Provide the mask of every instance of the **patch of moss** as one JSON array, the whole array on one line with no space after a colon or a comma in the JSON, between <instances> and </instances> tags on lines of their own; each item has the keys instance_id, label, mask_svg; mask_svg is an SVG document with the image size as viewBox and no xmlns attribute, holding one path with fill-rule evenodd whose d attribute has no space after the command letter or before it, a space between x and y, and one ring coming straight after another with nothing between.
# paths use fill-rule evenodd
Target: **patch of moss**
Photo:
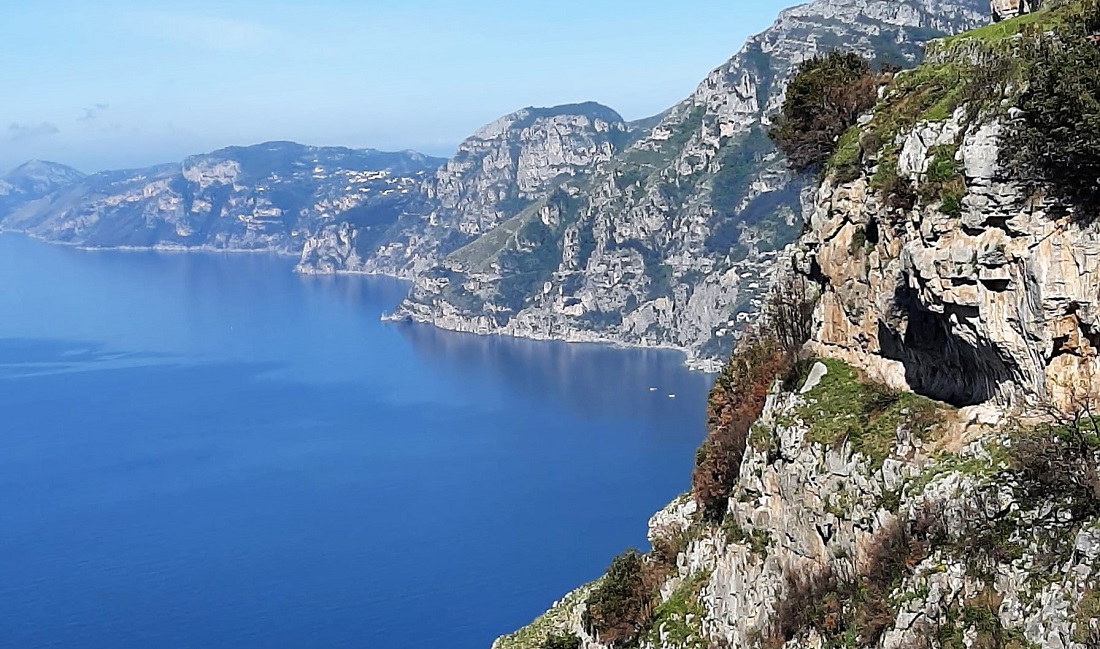
<instances>
[{"instance_id":1,"label":"patch of moss","mask_svg":"<svg viewBox=\"0 0 1100 649\"><path fill-rule=\"evenodd\" d=\"M773 544L773 539L767 531L756 528L746 530L730 516L726 516L721 523L721 529L729 543L749 546L752 554L763 557L767 555L767 551Z\"/></svg>"},{"instance_id":2,"label":"patch of moss","mask_svg":"<svg viewBox=\"0 0 1100 649\"><path fill-rule=\"evenodd\" d=\"M799 416L810 426L806 438L810 442L833 446L849 441L854 451L866 457L874 469L878 469L893 450L899 427L906 426L923 438L930 434L940 420L945 405L912 393L896 391L866 380L847 364L835 359L822 359L829 371L807 396L806 402L799 410Z\"/></svg>"}]
</instances>

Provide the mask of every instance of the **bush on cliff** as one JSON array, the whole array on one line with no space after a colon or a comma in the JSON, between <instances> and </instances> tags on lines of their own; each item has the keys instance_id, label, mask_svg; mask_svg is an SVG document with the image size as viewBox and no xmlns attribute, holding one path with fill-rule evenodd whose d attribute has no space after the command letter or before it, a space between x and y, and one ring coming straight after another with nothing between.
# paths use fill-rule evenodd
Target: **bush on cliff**
<instances>
[{"instance_id":1,"label":"bush on cliff","mask_svg":"<svg viewBox=\"0 0 1100 649\"><path fill-rule=\"evenodd\" d=\"M614 559L605 576L587 600L584 615L584 623L590 632L596 636L601 643L611 646L621 646L633 640L649 621L653 611L653 590L646 577L646 569L644 556L631 548Z\"/></svg>"},{"instance_id":2,"label":"bush on cliff","mask_svg":"<svg viewBox=\"0 0 1100 649\"><path fill-rule=\"evenodd\" d=\"M541 649L582 649L582 641L578 636L572 633L561 633L548 636L541 646Z\"/></svg>"},{"instance_id":3,"label":"bush on cliff","mask_svg":"<svg viewBox=\"0 0 1100 649\"><path fill-rule=\"evenodd\" d=\"M811 334L812 314L815 303L810 297L805 282L791 278L776 284L756 326L745 333L717 379L708 399L708 434L696 455L696 463L692 476L692 494L707 520L718 521L724 517L729 496L737 482L751 428L763 411L768 393L777 380L787 381L795 371L801 349Z\"/></svg>"},{"instance_id":4,"label":"bush on cliff","mask_svg":"<svg viewBox=\"0 0 1100 649\"><path fill-rule=\"evenodd\" d=\"M1092 222L1100 215L1095 206L1100 199L1100 37L1100 0L1087 0L1075 4L1055 30L1032 34L1020 55L1027 63L1024 70L1024 90L1018 102L1021 117L1011 125L1004 149L1008 166L1017 168L1024 178L1041 183L1051 189L1056 197L1075 207L1078 218Z\"/></svg>"},{"instance_id":5,"label":"bush on cliff","mask_svg":"<svg viewBox=\"0 0 1100 649\"><path fill-rule=\"evenodd\" d=\"M769 134L779 150L786 156L792 169L803 172L820 170L833 154L839 140L856 122L861 114L873 107L877 99L878 80L868 61L855 54L833 51L826 55L813 57L800 64L788 86L781 113L774 118L774 125Z\"/></svg>"}]
</instances>

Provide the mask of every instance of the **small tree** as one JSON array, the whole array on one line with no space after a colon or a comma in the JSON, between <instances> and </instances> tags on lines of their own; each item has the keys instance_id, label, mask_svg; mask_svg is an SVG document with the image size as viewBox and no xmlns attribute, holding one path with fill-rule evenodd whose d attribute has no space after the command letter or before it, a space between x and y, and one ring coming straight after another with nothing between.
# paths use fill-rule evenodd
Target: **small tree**
<instances>
[{"instance_id":1,"label":"small tree","mask_svg":"<svg viewBox=\"0 0 1100 649\"><path fill-rule=\"evenodd\" d=\"M1023 485L1036 496L1052 496L1066 499L1075 518L1082 519L1100 515L1100 467L1097 459L1100 454L1100 385L1091 364L1086 361L1075 380L1060 386L1066 403L1060 405L1050 401L1043 403L1042 409L1050 423L1024 432L1012 448L1014 463L1021 476Z\"/></svg>"},{"instance_id":2,"label":"small tree","mask_svg":"<svg viewBox=\"0 0 1100 649\"><path fill-rule=\"evenodd\" d=\"M1074 207L1079 219L1091 221L1099 217L1095 205L1100 199L1100 47L1093 36L1100 28L1100 1L1084 0L1050 33L1031 33L1019 58L1027 63L1024 72L1025 89L1019 99L1020 118L1010 124L1002 152L1006 168L1015 168L1024 179L1048 187L1056 197Z\"/></svg>"},{"instance_id":3,"label":"small tree","mask_svg":"<svg viewBox=\"0 0 1100 649\"><path fill-rule=\"evenodd\" d=\"M778 379L785 381L793 376L802 348L811 335L812 317L816 302L806 281L788 274L778 279L773 286L757 323L744 334L717 379L708 399L708 435L697 452L692 478L693 496L706 517L711 520L720 520L724 517L728 498L737 483L751 428L762 413L769 391Z\"/></svg>"},{"instance_id":4,"label":"small tree","mask_svg":"<svg viewBox=\"0 0 1100 649\"><path fill-rule=\"evenodd\" d=\"M565 633L556 633L549 636L541 645L541 649L581 649L582 645L581 639L575 634L567 632Z\"/></svg>"},{"instance_id":5,"label":"small tree","mask_svg":"<svg viewBox=\"0 0 1100 649\"><path fill-rule=\"evenodd\" d=\"M645 577L644 556L632 549L617 556L612 562L604 578L588 598L584 615L584 624L601 642L610 646L620 646L634 639L649 620L652 614L651 590Z\"/></svg>"},{"instance_id":6,"label":"small tree","mask_svg":"<svg viewBox=\"0 0 1100 649\"><path fill-rule=\"evenodd\" d=\"M801 63L788 85L781 113L774 118L774 125L769 134L779 150L785 155L791 168L800 172L815 171L821 168L833 154L838 140L860 117L876 103L878 82L869 62L856 54L833 51L823 56L816 56Z\"/></svg>"}]
</instances>

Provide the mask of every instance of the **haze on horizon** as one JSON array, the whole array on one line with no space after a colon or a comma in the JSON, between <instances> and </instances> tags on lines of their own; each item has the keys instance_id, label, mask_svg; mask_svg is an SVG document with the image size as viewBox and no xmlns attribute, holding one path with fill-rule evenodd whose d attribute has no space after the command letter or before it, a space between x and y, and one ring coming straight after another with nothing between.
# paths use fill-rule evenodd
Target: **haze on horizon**
<instances>
[{"instance_id":1,"label":"haze on horizon","mask_svg":"<svg viewBox=\"0 0 1100 649\"><path fill-rule=\"evenodd\" d=\"M708 72L735 53L747 37L767 27L779 11L796 0L762 0L754 3L696 0L687 7L661 0L588 2L561 0L550 9L543 3L506 4L489 0L456 3L428 0L388 3L327 0L305 3L282 0L169 1L154 3L112 0L95 3L48 0L7 8L0 29L0 80L7 98L0 108L0 173L32 158L71 164L85 171L151 165L230 145L279 140L447 155L479 126L521 107L598 100L632 120L656 114L688 95Z\"/></svg>"}]
</instances>

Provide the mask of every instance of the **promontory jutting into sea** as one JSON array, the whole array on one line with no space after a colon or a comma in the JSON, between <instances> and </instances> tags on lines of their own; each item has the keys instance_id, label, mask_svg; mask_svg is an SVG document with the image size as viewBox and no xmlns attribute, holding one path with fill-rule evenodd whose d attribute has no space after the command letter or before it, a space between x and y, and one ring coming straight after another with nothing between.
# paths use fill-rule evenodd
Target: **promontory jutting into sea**
<instances>
[{"instance_id":1,"label":"promontory jutting into sea","mask_svg":"<svg viewBox=\"0 0 1100 649\"><path fill-rule=\"evenodd\" d=\"M681 101L647 118L592 101L519 109L484 125L445 155L272 141L217 149L168 164L90 173L36 158L0 177L0 486L0 647L262 647L518 649L1098 649L1100 641L1100 0L813 0L805 4L669 6L501 7L478 0L466 6L296 7L229 0L215 12L196 7L123 11L134 33L108 43L72 25L97 19L75 5L55 17L105 70L123 58L158 79L147 95L171 97L191 65L243 70L239 89L209 74L209 93L187 93L196 115L215 115L228 92L241 110L265 98L257 124L294 115L303 93L317 96L305 125L346 113L324 67L359 60L372 95L423 108L422 88L476 59L464 91L489 103L531 86L604 87L609 97L650 47L664 56L646 77L647 89L701 50L716 21L733 28L781 12ZM82 147L123 137L140 101L89 102L72 124L13 116L7 144L47 159L53 137ZM38 84L12 78L13 106L71 96L81 71L106 89L114 82L77 60ZM396 39L388 70L361 48ZM284 106L265 92L292 78L302 87ZM20 35L0 30L0 53L19 55ZM20 25L44 21L41 7L13 15ZM160 32L156 51L126 49ZM54 68L37 41L22 46ZM433 69L404 74L418 55ZM457 96L438 109L466 115Z\"/></svg>"}]
</instances>

